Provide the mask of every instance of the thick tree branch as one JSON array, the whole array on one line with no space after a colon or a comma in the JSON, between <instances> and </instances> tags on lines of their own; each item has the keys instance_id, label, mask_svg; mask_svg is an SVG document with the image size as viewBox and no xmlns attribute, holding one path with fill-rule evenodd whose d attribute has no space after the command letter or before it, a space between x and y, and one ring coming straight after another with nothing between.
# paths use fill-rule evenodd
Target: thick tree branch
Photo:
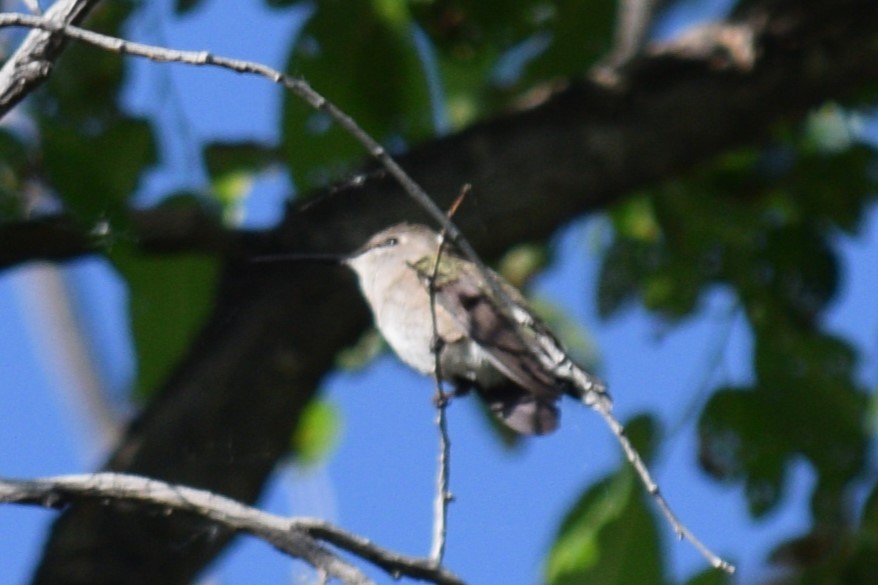
<instances>
[{"instance_id":1,"label":"thick tree branch","mask_svg":"<svg viewBox=\"0 0 878 585\"><path fill-rule=\"evenodd\" d=\"M734 23L752 32L754 61L744 68L720 43L690 43L685 55L673 49L635 59L613 87L587 82L574 84L536 105L415 148L399 161L444 206L466 182L473 183L472 196L456 218L478 249L490 257L518 240L542 237L579 214L607 206L631 191L702 163L724 150L765 140L778 122L795 120L827 99L848 100L858 91L873 89L878 75L878 4L871 0L750 2L751 11ZM332 367L335 351L356 337L369 321L348 276L320 268L255 266L240 260L250 254L289 250L349 251L369 234L393 221L423 217L390 180L380 177L355 188L341 189L290 210L282 227L267 234L242 234L233 245L211 321L151 404L133 424L107 464L108 469L123 470L207 488L244 501L254 501L277 458L287 449L289 434L323 374ZM98 505L74 505L57 523L36 581L42 583L186 583L220 548L231 532L207 533L202 523L190 518L118 517ZM185 541L185 559L178 552Z\"/></svg>"},{"instance_id":2,"label":"thick tree branch","mask_svg":"<svg viewBox=\"0 0 878 585\"><path fill-rule=\"evenodd\" d=\"M114 244L119 236L103 225L85 226L69 214L59 213L22 221L0 223L0 270L33 260L64 261L87 255L98 254ZM220 256L234 252L234 247L241 238L241 234L225 228L217 215L209 210L196 205L186 206L174 205L133 211L129 215L131 234L142 252L153 254L186 253L200 253Z\"/></svg>"}]
</instances>

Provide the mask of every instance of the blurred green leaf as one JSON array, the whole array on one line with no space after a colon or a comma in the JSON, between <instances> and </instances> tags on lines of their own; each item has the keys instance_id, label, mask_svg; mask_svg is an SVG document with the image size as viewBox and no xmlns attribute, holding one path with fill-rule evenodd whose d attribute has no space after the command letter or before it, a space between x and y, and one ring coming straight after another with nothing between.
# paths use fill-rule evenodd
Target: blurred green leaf
<instances>
[{"instance_id":1,"label":"blurred green leaf","mask_svg":"<svg viewBox=\"0 0 878 585\"><path fill-rule=\"evenodd\" d=\"M137 372L136 395L143 397L156 390L169 374L171 368L191 344L212 307L219 262L211 257L188 255L156 257L144 256L126 244L111 248L110 259L128 285L131 328L137 359Z\"/></svg>"},{"instance_id":2,"label":"blurred green leaf","mask_svg":"<svg viewBox=\"0 0 878 585\"><path fill-rule=\"evenodd\" d=\"M778 504L786 472L787 459L791 454L789 445L781 442L784 437L774 437L772 423L777 418L775 412L766 407L760 393L752 389L738 388L723 388L715 392L706 406L699 422L700 449L699 460L703 469L718 479L725 480L744 480L751 514L756 517L763 515Z\"/></svg>"},{"instance_id":3,"label":"blurred green leaf","mask_svg":"<svg viewBox=\"0 0 878 585\"><path fill-rule=\"evenodd\" d=\"M204 152L206 165L211 177L220 177L225 174L243 171L254 173L260 172L273 165L281 162L281 157L277 148L260 142L245 141L241 142L213 142L205 146Z\"/></svg>"},{"instance_id":4,"label":"blurred green leaf","mask_svg":"<svg viewBox=\"0 0 878 585\"><path fill-rule=\"evenodd\" d=\"M290 55L287 71L304 79L353 118L364 129L391 149L429 135L431 128L431 113L425 74L416 51L409 13L405 3L371 0L327 0L318 4L313 15L307 22ZM338 177L367 156L365 150L323 112L315 111L289 92L284 100L282 147L298 183L305 186L320 186Z\"/></svg>"},{"instance_id":5,"label":"blurred green leaf","mask_svg":"<svg viewBox=\"0 0 878 585\"><path fill-rule=\"evenodd\" d=\"M860 531L855 537L852 547L851 559L844 571L842 582L859 584L878 583L878 565L875 561L878 556L878 484L873 484L872 489L863 507Z\"/></svg>"},{"instance_id":6,"label":"blurred green leaf","mask_svg":"<svg viewBox=\"0 0 878 585\"><path fill-rule=\"evenodd\" d=\"M541 31L550 37L550 42L545 50L527 65L525 83L529 84L559 77L567 78L579 76L585 72L610 50L615 13L617 3L613 0L557 0L545 5Z\"/></svg>"},{"instance_id":7,"label":"blurred green leaf","mask_svg":"<svg viewBox=\"0 0 878 585\"><path fill-rule=\"evenodd\" d=\"M805 123L805 142L819 151L830 153L846 151L856 142L857 136L853 117L837 104L833 103L827 103L810 114Z\"/></svg>"},{"instance_id":8,"label":"blurred green leaf","mask_svg":"<svg viewBox=\"0 0 878 585\"><path fill-rule=\"evenodd\" d=\"M744 480L751 513L758 517L773 509L780 502L787 469L796 456L804 456L811 464L818 477L817 487L813 496L814 514L828 518L838 513L838 507L844 503L838 487L846 485L860 472L865 459L867 440L864 430L865 397L839 369L848 367L849 356L843 347L830 338L818 336L803 342L798 336L790 347L782 341L777 347L757 348L757 363L769 362L760 367L758 386L751 388L722 388L714 394L704 409L699 424L701 466L719 480ZM812 366L818 370L823 363L825 370L819 374L810 375L801 367L822 352L827 352ZM757 346L768 342L757 337Z\"/></svg>"},{"instance_id":9,"label":"blurred green leaf","mask_svg":"<svg viewBox=\"0 0 878 585\"><path fill-rule=\"evenodd\" d=\"M474 54L506 50L514 46L535 31L542 18L541 11L552 4L541 0L437 0L433 1L412 2L411 10L419 25L427 32L439 51L447 56L464 62Z\"/></svg>"},{"instance_id":10,"label":"blurred green leaf","mask_svg":"<svg viewBox=\"0 0 878 585\"><path fill-rule=\"evenodd\" d=\"M649 500L630 466L625 462L620 470L586 490L564 518L544 568L545 580L549 585L576 585L584 583L619 584L661 584L665 582L656 521L649 508ZM636 437L637 447L646 460L649 454L647 446L654 434L651 419L641 417L627 424L629 436Z\"/></svg>"},{"instance_id":11,"label":"blurred green leaf","mask_svg":"<svg viewBox=\"0 0 878 585\"><path fill-rule=\"evenodd\" d=\"M155 141L150 123L145 120L132 118L118 118L108 122L102 129L93 133L83 133L80 129L61 123L46 124L41 128L42 146L45 169L51 185L67 207L88 221L104 218L117 228L126 224L129 197L134 193L143 172L157 161Z\"/></svg>"},{"instance_id":12,"label":"blurred green leaf","mask_svg":"<svg viewBox=\"0 0 878 585\"><path fill-rule=\"evenodd\" d=\"M411 3L413 16L431 39L439 69L441 86L444 93L444 111L453 129L459 129L508 105L510 97L522 90L522 70L532 57L527 56L531 46L538 48L542 41L536 36L549 3L539 0L440 0Z\"/></svg>"},{"instance_id":13,"label":"blurred green leaf","mask_svg":"<svg viewBox=\"0 0 878 585\"><path fill-rule=\"evenodd\" d=\"M603 318L611 317L638 297L647 273L658 260L659 248L651 244L624 238L617 238L604 253L599 272L597 298L598 314Z\"/></svg>"},{"instance_id":14,"label":"blurred green leaf","mask_svg":"<svg viewBox=\"0 0 878 585\"><path fill-rule=\"evenodd\" d=\"M853 235L859 227L867 204L876 197L876 176L874 172L876 153L871 146L856 144L844 150L807 152L800 154L790 172L784 179L790 196L794 198L802 216L816 225L838 227Z\"/></svg>"},{"instance_id":15,"label":"blurred green leaf","mask_svg":"<svg viewBox=\"0 0 878 585\"><path fill-rule=\"evenodd\" d=\"M523 288L538 271L545 267L548 261L546 245L521 244L506 252L498 263L497 270L506 280L518 288Z\"/></svg>"},{"instance_id":16,"label":"blurred green leaf","mask_svg":"<svg viewBox=\"0 0 878 585\"><path fill-rule=\"evenodd\" d=\"M235 209L250 192L255 175L280 162L281 156L276 148L259 142L214 142L206 146L204 150L205 161L212 185L212 192L217 198L225 211Z\"/></svg>"},{"instance_id":17,"label":"blurred green leaf","mask_svg":"<svg viewBox=\"0 0 878 585\"><path fill-rule=\"evenodd\" d=\"M811 225L803 224L794 225L766 231L763 242L751 257L750 270L738 272L744 300L752 309L752 301L756 299L769 304L772 313L750 314L757 328L761 323L756 319L767 319L770 323L785 315L803 324L808 324L818 317L834 297L838 287L839 269L835 253L822 234Z\"/></svg>"},{"instance_id":18,"label":"blurred green leaf","mask_svg":"<svg viewBox=\"0 0 878 585\"><path fill-rule=\"evenodd\" d=\"M596 365L598 361L598 350L593 340L578 320L562 307L546 298L531 296L528 300L535 311L562 343L574 361L593 371L597 369Z\"/></svg>"},{"instance_id":19,"label":"blurred green leaf","mask_svg":"<svg viewBox=\"0 0 878 585\"><path fill-rule=\"evenodd\" d=\"M296 455L296 462L303 466L313 466L328 457L338 442L342 421L341 414L335 406L325 400L315 399L310 402L304 410L293 437L293 450Z\"/></svg>"},{"instance_id":20,"label":"blurred green leaf","mask_svg":"<svg viewBox=\"0 0 878 585\"><path fill-rule=\"evenodd\" d=\"M616 233L624 239L645 242L656 242L660 238L661 232L656 216L652 198L646 195L635 195L612 208L609 213Z\"/></svg>"},{"instance_id":21,"label":"blurred green leaf","mask_svg":"<svg viewBox=\"0 0 878 585\"><path fill-rule=\"evenodd\" d=\"M126 62L120 55L82 43L69 43L64 52L63 59L48 78L44 88L35 96L39 105L38 111L41 116L48 112L49 118L80 130L95 132L99 130L101 125L120 116L118 97L125 80ZM138 3L134 0L118 0L97 4L89 14L88 23L89 30L117 37L125 37L122 28L129 17L135 10Z\"/></svg>"}]
</instances>

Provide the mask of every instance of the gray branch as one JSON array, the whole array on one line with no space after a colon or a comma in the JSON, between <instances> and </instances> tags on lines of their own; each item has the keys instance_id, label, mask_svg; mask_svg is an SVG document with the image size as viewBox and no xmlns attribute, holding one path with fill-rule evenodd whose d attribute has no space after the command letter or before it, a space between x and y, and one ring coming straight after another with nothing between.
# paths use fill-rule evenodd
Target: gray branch
<instances>
[{"instance_id":1,"label":"gray branch","mask_svg":"<svg viewBox=\"0 0 878 585\"><path fill-rule=\"evenodd\" d=\"M157 506L161 514L167 516L176 511L192 513L238 532L248 533L265 541L291 556L302 559L316 569L347 584L368 585L374 583L356 567L317 541L322 540L374 564L397 578L404 576L443 585L462 585L462 580L428 559L414 558L383 549L366 539L352 534L324 521L306 518L291 518L274 515L211 492L168 483L140 476L112 473L98 473L27 480L0 479L0 502L30 504L57 509L81 500L96 500L106 507L112 502L140 503Z\"/></svg>"},{"instance_id":2,"label":"gray branch","mask_svg":"<svg viewBox=\"0 0 878 585\"><path fill-rule=\"evenodd\" d=\"M63 49L66 39L64 35L48 30L34 29L0 70L0 119L35 88L47 79ZM97 4L99 0L57 0L45 14L43 18L48 22L60 25L80 23Z\"/></svg>"}]
</instances>

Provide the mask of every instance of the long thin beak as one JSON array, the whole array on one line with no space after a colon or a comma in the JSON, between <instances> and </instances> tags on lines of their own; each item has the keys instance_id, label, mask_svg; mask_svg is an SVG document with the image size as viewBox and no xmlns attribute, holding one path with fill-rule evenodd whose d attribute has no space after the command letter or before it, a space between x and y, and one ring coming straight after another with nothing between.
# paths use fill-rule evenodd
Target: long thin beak
<instances>
[{"instance_id":1,"label":"long thin beak","mask_svg":"<svg viewBox=\"0 0 878 585\"><path fill-rule=\"evenodd\" d=\"M350 257L342 254L319 254L297 253L288 253L286 254L279 254L263 256L258 256L250 259L251 262L263 263L270 262L294 262L299 261L332 264L342 264Z\"/></svg>"}]
</instances>

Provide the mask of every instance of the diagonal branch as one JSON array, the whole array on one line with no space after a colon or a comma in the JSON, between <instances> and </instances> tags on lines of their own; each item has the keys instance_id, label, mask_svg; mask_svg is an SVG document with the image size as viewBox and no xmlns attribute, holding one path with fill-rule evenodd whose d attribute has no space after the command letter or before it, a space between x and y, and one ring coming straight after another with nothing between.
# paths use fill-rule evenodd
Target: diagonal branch
<instances>
[{"instance_id":1,"label":"diagonal branch","mask_svg":"<svg viewBox=\"0 0 878 585\"><path fill-rule=\"evenodd\" d=\"M506 300L503 292L490 276L486 266L460 231L419 184L389 155L381 144L361 128L352 117L311 87L306 81L292 77L261 63L229 58L204 51L185 51L133 42L73 26L51 18L17 13L1 13L0 18L0 27L18 26L31 27L90 44L113 52L144 57L157 62L171 62L199 65L215 66L235 72L261 76L281 85L302 99L315 109L326 113L362 145L368 154L377 160L414 200L426 210L459 247L480 269L499 298ZM41 67L40 76L48 76L51 68Z\"/></svg>"}]
</instances>

